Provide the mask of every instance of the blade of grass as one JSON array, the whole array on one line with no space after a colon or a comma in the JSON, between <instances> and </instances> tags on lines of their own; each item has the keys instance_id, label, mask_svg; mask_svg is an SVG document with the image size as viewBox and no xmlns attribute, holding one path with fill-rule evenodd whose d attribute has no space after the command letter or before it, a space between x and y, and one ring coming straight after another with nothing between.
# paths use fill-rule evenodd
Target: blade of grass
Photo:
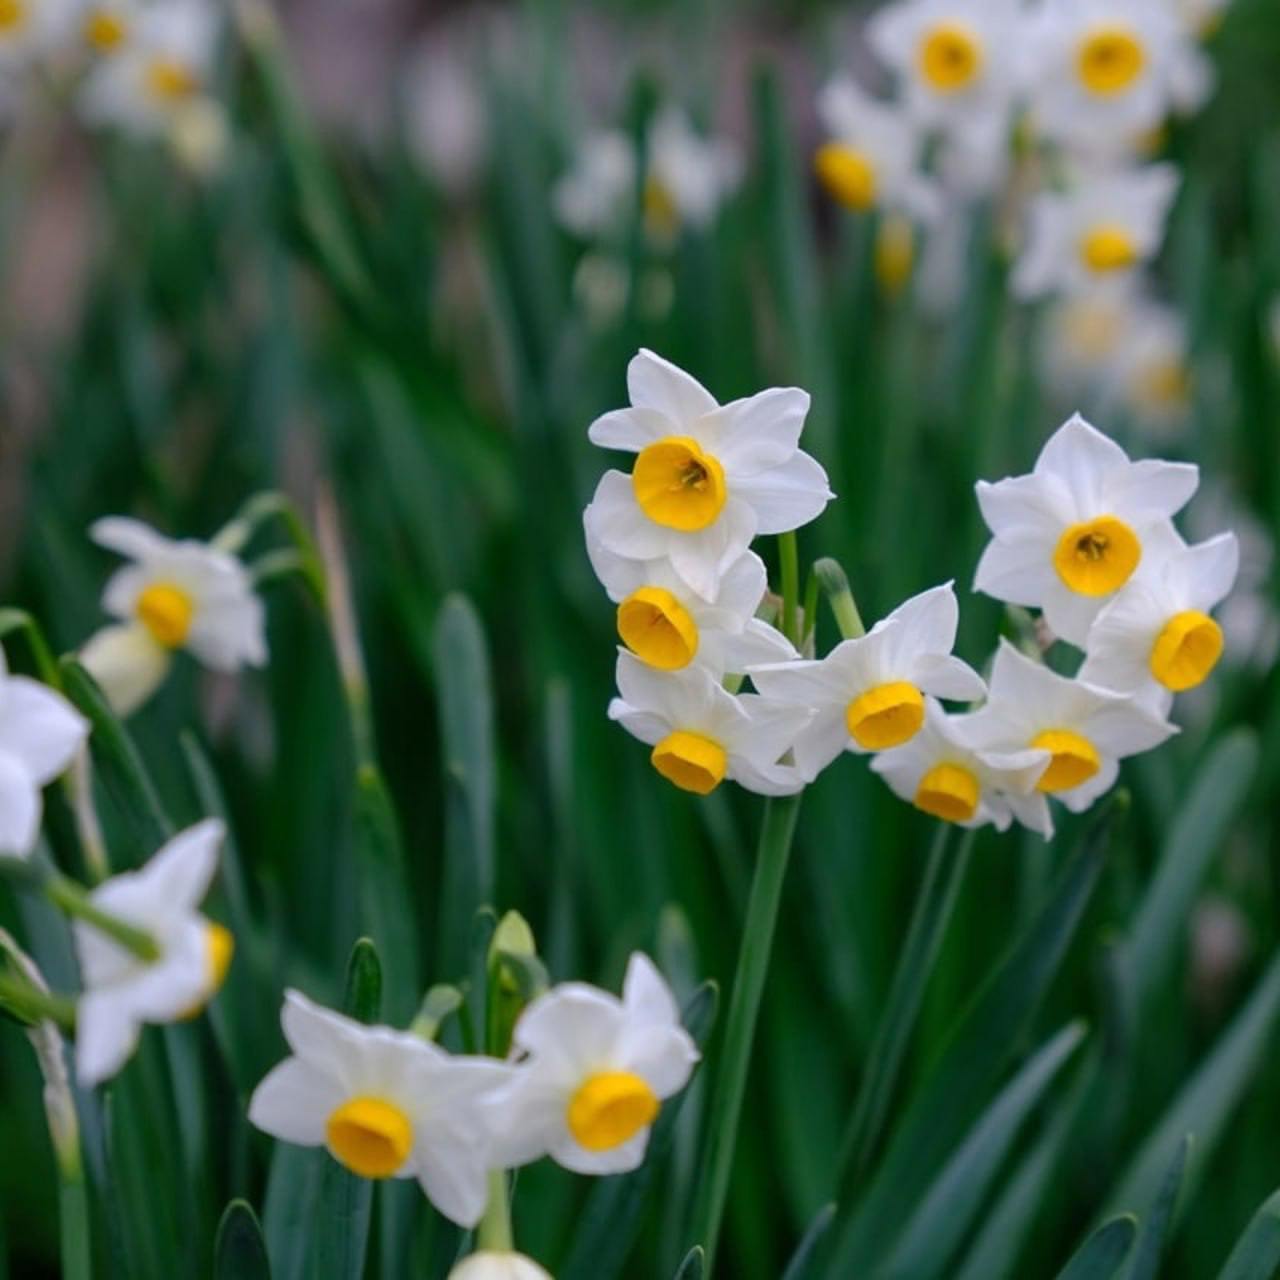
<instances>
[{"instance_id":1,"label":"blade of grass","mask_svg":"<svg viewBox=\"0 0 1280 1280\"><path fill-rule=\"evenodd\" d=\"M250 1205L245 1200L237 1199L228 1204L217 1229L214 1251L215 1264L214 1271L215 1280L270 1280L271 1273L261 1227Z\"/></svg>"},{"instance_id":2,"label":"blade of grass","mask_svg":"<svg viewBox=\"0 0 1280 1280\"><path fill-rule=\"evenodd\" d=\"M781 1280L816 1280L821 1273L818 1266L822 1247L826 1240L836 1212L836 1206L834 1202L824 1206L813 1219L789 1261Z\"/></svg>"},{"instance_id":3,"label":"blade of grass","mask_svg":"<svg viewBox=\"0 0 1280 1280\"><path fill-rule=\"evenodd\" d=\"M1137 1220L1131 1215L1121 1215L1105 1223L1089 1236L1058 1275L1057 1280L1110 1280L1117 1275L1132 1247L1137 1234Z\"/></svg>"},{"instance_id":4,"label":"blade of grass","mask_svg":"<svg viewBox=\"0 0 1280 1280\"><path fill-rule=\"evenodd\" d=\"M1192 1134L1186 1134L1178 1145L1170 1161L1151 1212L1143 1221L1135 1253L1127 1271L1127 1280L1155 1280L1177 1203L1193 1141Z\"/></svg>"},{"instance_id":5,"label":"blade of grass","mask_svg":"<svg viewBox=\"0 0 1280 1280\"><path fill-rule=\"evenodd\" d=\"M1275 1191L1260 1207L1238 1240L1219 1275L1217 1280L1273 1280L1280 1267L1280 1191Z\"/></svg>"}]
</instances>

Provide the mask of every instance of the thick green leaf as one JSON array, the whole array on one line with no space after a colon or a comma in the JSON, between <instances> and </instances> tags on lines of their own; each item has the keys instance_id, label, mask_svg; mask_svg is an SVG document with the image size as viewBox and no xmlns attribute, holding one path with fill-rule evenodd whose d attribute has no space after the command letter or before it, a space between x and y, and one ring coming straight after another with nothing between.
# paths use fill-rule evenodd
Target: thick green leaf
<instances>
[{"instance_id":1,"label":"thick green leaf","mask_svg":"<svg viewBox=\"0 0 1280 1280\"><path fill-rule=\"evenodd\" d=\"M1188 1156L1193 1144L1192 1135L1188 1134L1178 1146L1168 1167L1151 1213L1143 1220L1136 1250L1127 1272L1128 1280L1155 1280L1182 1184Z\"/></svg>"},{"instance_id":2,"label":"thick green leaf","mask_svg":"<svg viewBox=\"0 0 1280 1280\"><path fill-rule=\"evenodd\" d=\"M1085 1035L1085 1025L1077 1023L1065 1027L1037 1052L1000 1093L950 1159L946 1163L907 1222L885 1270L886 1277L895 1280L920 1280L948 1274L948 1263L980 1209L989 1189L1028 1115Z\"/></svg>"},{"instance_id":3,"label":"thick green leaf","mask_svg":"<svg viewBox=\"0 0 1280 1280\"><path fill-rule=\"evenodd\" d=\"M1121 1215L1106 1222L1089 1236L1058 1275L1057 1280L1113 1280L1123 1265L1132 1247L1137 1234L1137 1220L1131 1215Z\"/></svg>"},{"instance_id":4,"label":"thick green leaf","mask_svg":"<svg viewBox=\"0 0 1280 1280\"><path fill-rule=\"evenodd\" d=\"M229 1203L218 1226L215 1242L215 1280L270 1280L271 1272L261 1227L251 1207L246 1201L237 1199Z\"/></svg>"},{"instance_id":5,"label":"thick green leaf","mask_svg":"<svg viewBox=\"0 0 1280 1280\"><path fill-rule=\"evenodd\" d=\"M317 1203L325 1170L332 1162L326 1151L316 1148L304 1148L278 1141L273 1150L265 1195L263 1223L274 1280L308 1280L310 1255Z\"/></svg>"},{"instance_id":6,"label":"thick green leaf","mask_svg":"<svg viewBox=\"0 0 1280 1280\"><path fill-rule=\"evenodd\" d=\"M1260 1207L1237 1242L1219 1275L1217 1280L1273 1280L1280 1268L1280 1191L1275 1191Z\"/></svg>"},{"instance_id":7,"label":"thick green leaf","mask_svg":"<svg viewBox=\"0 0 1280 1280\"><path fill-rule=\"evenodd\" d=\"M813 1219L789 1261L781 1280L816 1280L821 1273L819 1269L820 1251L835 1217L837 1207L834 1202L824 1206Z\"/></svg>"}]
</instances>

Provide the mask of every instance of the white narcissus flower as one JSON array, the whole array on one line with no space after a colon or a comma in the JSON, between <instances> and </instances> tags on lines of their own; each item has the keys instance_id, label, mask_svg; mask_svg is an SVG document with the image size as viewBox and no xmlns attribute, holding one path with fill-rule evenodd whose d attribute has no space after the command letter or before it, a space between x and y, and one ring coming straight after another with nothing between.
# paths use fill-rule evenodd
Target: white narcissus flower
<instances>
[{"instance_id":1,"label":"white narcissus flower","mask_svg":"<svg viewBox=\"0 0 1280 1280\"><path fill-rule=\"evenodd\" d=\"M755 663L784 661L799 655L780 631L754 616L767 591L767 573L762 559L748 550L725 572L715 597L709 602L690 589L665 560L645 561L626 560L607 551L588 532L587 551L595 572L618 609L616 617L618 635L630 651L651 667L666 671L680 670L696 662L719 679L728 673L742 673Z\"/></svg>"},{"instance_id":2,"label":"white narcissus flower","mask_svg":"<svg viewBox=\"0 0 1280 1280\"><path fill-rule=\"evenodd\" d=\"M485 1250L472 1254L457 1264L449 1274L448 1280L552 1280L550 1273L525 1255L513 1252Z\"/></svg>"},{"instance_id":3,"label":"white narcissus flower","mask_svg":"<svg viewBox=\"0 0 1280 1280\"><path fill-rule=\"evenodd\" d=\"M715 598L722 577L757 535L793 530L817 517L832 497L824 469L797 446L809 405L809 394L797 388L776 388L721 406L692 376L644 349L627 366L631 407L605 413L590 426L589 437L596 445L637 453L631 475L612 470L605 473L584 516L588 533L614 554L634 560L669 559L676 573L701 597Z\"/></svg>"},{"instance_id":4,"label":"white narcissus flower","mask_svg":"<svg viewBox=\"0 0 1280 1280\"><path fill-rule=\"evenodd\" d=\"M1079 679L1104 688L1141 697L1165 713L1174 694L1199 686L1216 666L1224 647L1223 630L1209 614L1230 594L1239 566L1239 546L1234 534L1226 533L1198 545L1173 550L1148 570L1136 574L1097 617L1087 636L1085 661L1080 670Z\"/></svg>"},{"instance_id":5,"label":"white narcissus flower","mask_svg":"<svg viewBox=\"0 0 1280 1280\"><path fill-rule=\"evenodd\" d=\"M1067 400L1077 399L1082 392L1095 392L1115 379L1116 354L1130 334L1137 306L1132 288L1100 287L1062 295L1055 299L1049 311L1041 345L1041 356L1047 376L1055 390Z\"/></svg>"},{"instance_id":6,"label":"white narcissus flower","mask_svg":"<svg viewBox=\"0 0 1280 1280\"><path fill-rule=\"evenodd\" d=\"M919 126L902 108L876 100L864 92L853 79L844 74L830 81L818 94L817 111L828 137L814 157L815 172L830 194L847 207L860 211L877 208L925 222L934 221L941 207L934 184L920 170L921 137Z\"/></svg>"},{"instance_id":7,"label":"white narcissus flower","mask_svg":"<svg viewBox=\"0 0 1280 1280\"><path fill-rule=\"evenodd\" d=\"M1180 104L1187 91L1187 57L1196 52L1166 0L1043 0L1028 19L1028 85L1033 126L1043 137L1087 151L1116 153L1130 150L1139 136L1160 125L1172 107Z\"/></svg>"},{"instance_id":8,"label":"white narcissus flower","mask_svg":"<svg viewBox=\"0 0 1280 1280\"><path fill-rule=\"evenodd\" d=\"M1024 7L1018 0L898 0L879 9L868 21L867 36L874 53L896 74L905 89L908 105L920 119L951 132L975 131L986 135L1007 129L1011 103L1019 83Z\"/></svg>"},{"instance_id":9,"label":"white narcissus flower","mask_svg":"<svg viewBox=\"0 0 1280 1280\"><path fill-rule=\"evenodd\" d=\"M32 678L9 675L5 653L0 648L0 856L27 857L34 846L39 830L42 812L41 789L68 768L88 736L89 724L60 694Z\"/></svg>"},{"instance_id":10,"label":"white narcissus flower","mask_svg":"<svg viewBox=\"0 0 1280 1280\"><path fill-rule=\"evenodd\" d=\"M755 695L732 695L707 671L695 665L671 674L653 670L627 651L619 651L617 681L620 696L611 702L607 714L640 740L653 747L651 763L661 775L681 789L700 795L710 794L726 777L753 792L769 795L793 794L805 784L795 768L777 763L813 716L808 708L774 702Z\"/></svg>"},{"instance_id":11,"label":"white narcissus flower","mask_svg":"<svg viewBox=\"0 0 1280 1280\"><path fill-rule=\"evenodd\" d=\"M1052 834L1052 823L1046 806L1032 791L1049 762L1049 753L1035 748L1003 753L976 750L965 738L960 727L968 716L948 716L935 699L926 699L924 726L905 744L877 755L870 765L898 796L929 815L970 829L993 823L1002 832L1015 819L1048 839Z\"/></svg>"},{"instance_id":12,"label":"white narcissus flower","mask_svg":"<svg viewBox=\"0 0 1280 1280\"><path fill-rule=\"evenodd\" d=\"M1156 164L1135 169L1103 172L1084 178L1068 192L1047 192L1037 195L1031 204L1026 241L1012 274L1011 287L1019 297L1032 298L1055 292L1072 292L1130 278L1135 270L1154 256L1163 240L1166 220L1180 181L1176 167L1166 164Z\"/></svg>"},{"instance_id":13,"label":"white narcissus flower","mask_svg":"<svg viewBox=\"0 0 1280 1280\"><path fill-rule=\"evenodd\" d=\"M582 1174L603 1175L630 1171L643 1162L651 1128L664 1100L684 1089L700 1056L691 1036L682 1027L673 994L651 961L641 953L631 954L620 999L585 983L562 983L532 1002L522 1013L513 1031L512 1058L516 1065L508 1083L486 1099L496 1163L505 1167L520 1166L547 1155L565 1168Z\"/></svg>"},{"instance_id":14,"label":"white narcissus flower","mask_svg":"<svg viewBox=\"0 0 1280 1280\"><path fill-rule=\"evenodd\" d=\"M17 71L54 52L74 28L80 0L5 0L0 5L0 74Z\"/></svg>"},{"instance_id":15,"label":"white narcissus flower","mask_svg":"<svg viewBox=\"0 0 1280 1280\"><path fill-rule=\"evenodd\" d=\"M1193 384L1189 356L1187 327L1183 315L1175 308L1148 299L1138 301L1114 348L1111 391L1151 435L1168 436L1185 425L1190 411Z\"/></svg>"},{"instance_id":16,"label":"white narcissus flower","mask_svg":"<svg viewBox=\"0 0 1280 1280\"><path fill-rule=\"evenodd\" d=\"M81 653L82 663L100 683L117 713L127 716L151 696L168 671L174 650L185 648L209 668L232 672L245 665L260 666L266 662L263 608L245 568L235 557L195 540L174 541L160 535L141 522L123 517L106 517L93 524L90 535L100 544L129 558L134 562L118 570L105 586L103 601L105 610L123 621L92 636Z\"/></svg>"},{"instance_id":17,"label":"white narcissus flower","mask_svg":"<svg viewBox=\"0 0 1280 1280\"><path fill-rule=\"evenodd\" d=\"M1118 775L1120 759L1152 749L1177 732L1175 727L1128 695L1114 693L1058 674L1002 640L992 667L989 699L982 709L963 718L961 730L966 740L978 750L1005 752L1032 750L1048 751L1051 760L1036 782L1037 792L1059 798L1072 812L1081 812L1112 787Z\"/></svg>"},{"instance_id":18,"label":"white narcissus flower","mask_svg":"<svg viewBox=\"0 0 1280 1280\"><path fill-rule=\"evenodd\" d=\"M906 601L861 638L845 640L821 660L795 662L752 668L749 674L755 687L768 699L815 709L814 718L797 738L793 750L797 770L810 782L845 749L861 752L885 751L911 740L924 724L926 695L969 702L983 697L987 688L979 675L952 653L958 622L958 607L951 583L931 589Z\"/></svg>"},{"instance_id":19,"label":"white narcissus flower","mask_svg":"<svg viewBox=\"0 0 1280 1280\"><path fill-rule=\"evenodd\" d=\"M416 1178L434 1207L459 1226L472 1228L483 1214L487 1198L487 1174L491 1164L482 1100L510 1077L511 1068L495 1059L453 1055L416 1035L383 1026L368 1026L317 1005L295 990L287 991L280 1021L292 1055L272 1069L253 1092L248 1117L255 1126L278 1139L305 1147L324 1146L341 1165L365 1179Z\"/></svg>"},{"instance_id":20,"label":"white narcissus flower","mask_svg":"<svg viewBox=\"0 0 1280 1280\"><path fill-rule=\"evenodd\" d=\"M977 567L975 589L1003 601L1041 608L1051 629L1062 638L1082 648L1091 623L1108 599L1130 579L1148 553L1161 554L1177 539L1170 518L1189 500L1199 480L1196 465L1149 459L1131 462L1123 449L1076 415L1055 433L1044 446L1031 473L990 484L980 480L975 487L982 514L993 535Z\"/></svg>"},{"instance_id":21,"label":"white narcissus flower","mask_svg":"<svg viewBox=\"0 0 1280 1280\"><path fill-rule=\"evenodd\" d=\"M104 57L113 56L128 47L134 35L140 8L139 0L91 0L83 5L79 17L81 38L94 54Z\"/></svg>"},{"instance_id":22,"label":"white narcissus flower","mask_svg":"<svg viewBox=\"0 0 1280 1280\"><path fill-rule=\"evenodd\" d=\"M143 137L165 133L179 116L206 95L220 24L219 9L208 0L166 0L162 3L139 6L135 11L128 37L111 57L102 60L90 73L81 93L80 104L84 117L92 123L113 125Z\"/></svg>"},{"instance_id":23,"label":"white narcissus flower","mask_svg":"<svg viewBox=\"0 0 1280 1280\"><path fill-rule=\"evenodd\" d=\"M672 237L685 225L700 230L711 223L726 197L731 194L741 180L743 165L739 147L723 137L704 138L693 129L685 113L670 106L659 112L649 127L647 139L648 170L643 198L646 229L659 240Z\"/></svg>"},{"instance_id":24,"label":"white narcissus flower","mask_svg":"<svg viewBox=\"0 0 1280 1280\"><path fill-rule=\"evenodd\" d=\"M556 183L552 190L553 207L560 222L568 231L585 238L597 238L617 230L624 220L629 203L633 196L636 179L636 152L626 134L616 131L599 131L586 136L579 145L571 167Z\"/></svg>"},{"instance_id":25,"label":"white narcissus flower","mask_svg":"<svg viewBox=\"0 0 1280 1280\"><path fill-rule=\"evenodd\" d=\"M222 822L209 818L171 838L141 869L116 875L94 888L89 895L92 906L150 935L158 946L158 958L148 962L82 919L74 920L73 933L81 971L82 991L76 1010L76 1065L79 1082L88 1088L118 1073L132 1053L144 1023L167 1023L193 1016L218 991L230 963L234 945L230 931L200 915L197 909L212 882L225 832Z\"/></svg>"}]
</instances>

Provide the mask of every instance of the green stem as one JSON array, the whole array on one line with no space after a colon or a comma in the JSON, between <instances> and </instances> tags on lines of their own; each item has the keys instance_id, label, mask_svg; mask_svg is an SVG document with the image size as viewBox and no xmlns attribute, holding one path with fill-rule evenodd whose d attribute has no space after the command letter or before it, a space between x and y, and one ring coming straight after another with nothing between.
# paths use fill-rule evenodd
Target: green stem
<instances>
[{"instance_id":1,"label":"green stem","mask_svg":"<svg viewBox=\"0 0 1280 1280\"><path fill-rule=\"evenodd\" d=\"M75 1001L42 991L26 980L9 973L0 973L0 1004L28 1023L35 1023L47 1019L56 1023L66 1031L73 1030L75 1023Z\"/></svg>"},{"instance_id":2,"label":"green stem","mask_svg":"<svg viewBox=\"0 0 1280 1280\"><path fill-rule=\"evenodd\" d=\"M489 1171L489 1198L484 1215L476 1230L477 1249L498 1252L512 1252L513 1242L506 1172L500 1169Z\"/></svg>"},{"instance_id":3,"label":"green stem","mask_svg":"<svg viewBox=\"0 0 1280 1280\"><path fill-rule=\"evenodd\" d=\"M798 545L795 531L778 535L778 542L783 605L781 630L786 637L799 647L801 638L798 634L797 619L797 608L799 601L799 568Z\"/></svg>"},{"instance_id":4,"label":"green stem","mask_svg":"<svg viewBox=\"0 0 1280 1280\"><path fill-rule=\"evenodd\" d=\"M288 568L301 574L318 601L323 604L326 598L326 582L322 561L309 529L291 500L282 493L269 491L257 494L245 502L236 516L215 535L210 544L214 548L238 556L260 527L270 519L278 517L284 525L296 559L288 563ZM274 554L277 558L284 553L271 553L254 567L260 573L264 565L275 570L284 562L269 558Z\"/></svg>"},{"instance_id":5,"label":"green stem","mask_svg":"<svg viewBox=\"0 0 1280 1280\"><path fill-rule=\"evenodd\" d=\"M806 581L802 609L802 642L800 646L801 652L806 656L812 656L812 647L816 631L817 607L820 585L817 574L811 569Z\"/></svg>"},{"instance_id":6,"label":"green stem","mask_svg":"<svg viewBox=\"0 0 1280 1280\"><path fill-rule=\"evenodd\" d=\"M48 899L66 914L84 921L108 936L142 960L150 964L161 957L160 947L150 934L97 907L81 885L55 872L42 886Z\"/></svg>"},{"instance_id":7,"label":"green stem","mask_svg":"<svg viewBox=\"0 0 1280 1280\"><path fill-rule=\"evenodd\" d=\"M867 632L859 612L845 573L841 565L833 558L823 558L814 563L814 574L826 594L836 622L844 640L860 638Z\"/></svg>"},{"instance_id":8,"label":"green stem","mask_svg":"<svg viewBox=\"0 0 1280 1280\"><path fill-rule=\"evenodd\" d=\"M66 1280L91 1280L89 1209L85 1179L77 1161L76 1168L59 1166L59 1211L61 1275Z\"/></svg>"},{"instance_id":9,"label":"green stem","mask_svg":"<svg viewBox=\"0 0 1280 1280\"><path fill-rule=\"evenodd\" d=\"M755 871L751 889L710 1117L705 1157L694 1210L694 1240L706 1249L706 1274L712 1274L715 1251L726 1202L753 1043L800 802L800 794L770 799L766 806Z\"/></svg>"}]
</instances>

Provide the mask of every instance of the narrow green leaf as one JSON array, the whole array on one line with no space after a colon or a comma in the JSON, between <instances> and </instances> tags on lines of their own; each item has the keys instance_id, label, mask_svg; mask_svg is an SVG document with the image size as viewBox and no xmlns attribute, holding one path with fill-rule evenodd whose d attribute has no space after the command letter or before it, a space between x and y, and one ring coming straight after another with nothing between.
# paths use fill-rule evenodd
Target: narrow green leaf
<instances>
[{"instance_id":1,"label":"narrow green leaf","mask_svg":"<svg viewBox=\"0 0 1280 1280\"><path fill-rule=\"evenodd\" d=\"M1271 1195L1258 1210L1237 1242L1219 1275L1217 1280L1273 1280L1280 1267L1280 1189Z\"/></svg>"},{"instance_id":2,"label":"narrow green leaf","mask_svg":"<svg viewBox=\"0 0 1280 1280\"><path fill-rule=\"evenodd\" d=\"M1192 1135L1188 1133L1178 1145L1167 1169L1152 1211L1143 1221L1135 1254L1127 1272L1128 1280L1156 1280L1161 1256L1175 1211L1193 1141Z\"/></svg>"},{"instance_id":3,"label":"narrow green leaf","mask_svg":"<svg viewBox=\"0 0 1280 1280\"><path fill-rule=\"evenodd\" d=\"M702 1280L705 1270L705 1253L701 1246L694 1246L685 1257L674 1276L673 1280Z\"/></svg>"},{"instance_id":4,"label":"narrow green leaf","mask_svg":"<svg viewBox=\"0 0 1280 1280\"><path fill-rule=\"evenodd\" d=\"M215 1280L270 1280L271 1272L261 1227L250 1205L242 1199L231 1200L224 1212L218 1227L215 1242Z\"/></svg>"},{"instance_id":5,"label":"narrow green leaf","mask_svg":"<svg viewBox=\"0 0 1280 1280\"><path fill-rule=\"evenodd\" d=\"M821 1273L818 1268L819 1253L835 1217L837 1205L833 1202L824 1206L813 1219L789 1261L781 1280L816 1280Z\"/></svg>"},{"instance_id":6,"label":"narrow green leaf","mask_svg":"<svg viewBox=\"0 0 1280 1280\"><path fill-rule=\"evenodd\" d=\"M304 1280L308 1275L308 1261L315 1221L316 1207L325 1170L332 1163L327 1153L320 1148L304 1148L280 1142L273 1149L264 1202L264 1228L274 1280Z\"/></svg>"},{"instance_id":7,"label":"narrow green leaf","mask_svg":"<svg viewBox=\"0 0 1280 1280\"><path fill-rule=\"evenodd\" d=\"M435 984L426 992L410 1028L413 1033L427 1040L434 1040L438 1037L442 1024L463 1007L465 999L464 993L459 987L449 984Z\"/></svg>"},{"instance_id":8,"label":"narrow green leaf","mask_svg":"<svg viewBox=\"0 0 1280 1280\"><path fill-rule=\"evenodd\" d=\"M895 1280L916 1280L948 1274L948 1262L983 1205L984 1198L1030 1112L1085 1035L1085 1025L1076 1022L1060 1030L1027 1063L997 1097L944 1166L908 1220L884 1273Z\"/></svg>"},{"instance_id":9,"label":"narrow green leaf","mask_svg":"<svg viewBox=\"0 0 1280 1280\"><path fill-rule=\"evenodd\" d=\"M1129 1253L1137 1234L1137 1220L1131 1215L1121 1215L1106 1222L1089 1236L1058 1275L1057 1280L1110 1280L1117 1275Z\"/></svg>"}]
</instances>

